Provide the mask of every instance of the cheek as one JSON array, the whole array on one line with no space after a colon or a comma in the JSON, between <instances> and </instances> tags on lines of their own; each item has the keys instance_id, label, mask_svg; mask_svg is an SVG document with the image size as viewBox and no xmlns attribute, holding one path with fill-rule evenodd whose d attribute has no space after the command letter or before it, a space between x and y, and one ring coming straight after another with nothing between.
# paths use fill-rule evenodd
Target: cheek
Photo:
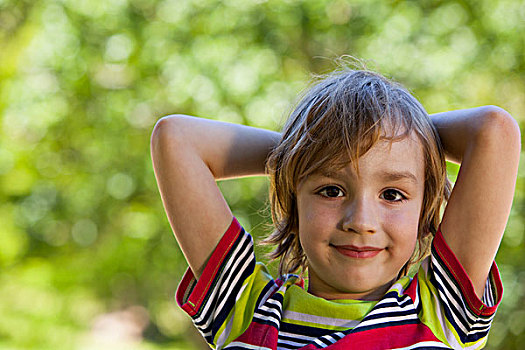
<instances>
[{"instance_id":1,"label":"cheek","mask_svg":"<svg viewBox=\"0 0 525 350\"><path fill-rule=\"evenodd\" d=\"M388 212L385 216L384 224L385 222L391 229L395 230L395 237L392 238L398 239L414 241L414 245L417 238L419 222L419 211L412 211Z\"/></svg>"},{"instance_id":2,"label":"cheek","mask_svg":"<svg viewBox=\"0 0 525 350\"><path fill-rule=\"evenodd\" d=\"M299 201L298 206L299 230L299 235L302 245L311 241L322 241L326 240L331 228L335 227L335 223L337 220L337 215L332 209L324 207L311 202L301 203Z\"/></svg>"},{"instance_id":3,"label":"cheek","mask_svg":"<svg viewBox=\"0 0 525 350\"><path fill-rule=\"evenodd\" d=\"M322 215L313 208L307 207L298 208L299 226L299 234L301 238L312 235L312 232L318 231L321 225L321 221Z\"/></svg>"},{"instance_id":4,"label":"cheek","mask_svg":"<svg viewBox=\"0 0 525 350\"><path fill-rule=\"evenodd\" d=\"M406 213L390 213L386 222L389 223L389 228L386 228L389 237L392 241L392 247L391 245L392 252L398 261L403 264L410 259L416 247L418 231L418 215L404 212Z\"/></svg>"}]
</instances>

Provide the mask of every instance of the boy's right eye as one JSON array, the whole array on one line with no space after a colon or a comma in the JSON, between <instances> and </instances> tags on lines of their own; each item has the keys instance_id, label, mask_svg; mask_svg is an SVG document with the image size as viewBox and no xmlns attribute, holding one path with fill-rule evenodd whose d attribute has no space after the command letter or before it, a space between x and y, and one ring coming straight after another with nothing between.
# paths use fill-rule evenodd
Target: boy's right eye
<instances>
[{"instance_id":1,"label":"boy's right eye","mask_svg":"<svg viewBox=\"0 0 525 350\"><path fill-rule=\"evenodd\" d=\"M344 195L343 191L339 188L335 186L328 186L323 188L317 193L325 197L332 198L340 197L344 196Z\"/></svg>"}]
</instances>

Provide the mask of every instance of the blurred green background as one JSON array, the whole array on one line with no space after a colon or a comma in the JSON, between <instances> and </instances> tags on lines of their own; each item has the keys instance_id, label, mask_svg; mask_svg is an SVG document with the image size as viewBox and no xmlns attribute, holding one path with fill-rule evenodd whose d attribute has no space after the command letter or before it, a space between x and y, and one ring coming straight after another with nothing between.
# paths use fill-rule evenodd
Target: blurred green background
<instances>
[{"instance_id":1,"label":"blurred green background","mask_svg":"<svg viewBox=\"0 0 525 350\"><path fill-rule=\"evenodd\" d=\"M314 73L326 73L334 68L333 58L348 54L369 61L369 66L404 84L419 98L430 113L489 104L501 105L523 124L525 112L525 4L522 0L392 1L364 0L347 1L181 0L0 0L0 349L202 349L199 336L174 301L173 294L186 266L166 220L156 185L149 154L149 137L156 120L166 114L183 113L278 130L297 96ZM489 349L521 349L525 341L524 164L522 161L513 210L497 259L505 285L505 295L489 339ZM237 218L258 237L268 232L267 181L262 177L220 183Z\"/></svg>"}]
</instances>

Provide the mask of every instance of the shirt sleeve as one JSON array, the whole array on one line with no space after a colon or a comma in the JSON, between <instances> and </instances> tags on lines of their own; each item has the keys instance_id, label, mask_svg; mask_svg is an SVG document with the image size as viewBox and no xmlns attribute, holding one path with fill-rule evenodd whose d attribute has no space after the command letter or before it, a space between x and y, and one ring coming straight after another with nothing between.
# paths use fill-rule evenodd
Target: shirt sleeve
<instances>
[{"instance_id":1,"label":"shirt sleeve","mask_svg":"<svg viewBox=\"0 0 525 350\"><path fill-rule=\"evenodd\" d=\"M255 256L253 248L253 240L250 234L245 231L234 217L232 223L222 237L207 263L200 277L197 281L189 267L179 285L175 297L177 302L182 309L191 317L194 324L212 348L220 348L243 332L248 326L252 319L258 296L271 279L264 266L255 262Z\"/></svg>"},{"instance_id":2,"label":"shirt sleeve","mask_svg":"<svg viewBox=\"0 0 525 350\"><path fill-rule=\"evenodd\" d=\"M484 346L495 314L503 294L503 288L498 269L494 261L488 276L483 297L479 299L475 292L472 282L464 269L444 239L440 230L438 230L432 244L430 259L423 266L419 273L425 277L419 276L421 297L421 303L424 308L426 302L431 315L427 312L427 320L435 328L440 328L439 332L453 348L461 348L465 347L480 348Z\"/></svg>"}]
</instances>

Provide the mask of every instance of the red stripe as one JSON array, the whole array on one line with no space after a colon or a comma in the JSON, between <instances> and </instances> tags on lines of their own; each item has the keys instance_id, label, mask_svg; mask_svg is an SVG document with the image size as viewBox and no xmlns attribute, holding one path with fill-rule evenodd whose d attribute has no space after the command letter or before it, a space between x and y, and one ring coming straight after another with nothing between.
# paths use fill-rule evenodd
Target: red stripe
<instances>
[{"instance_id":1,"label":"red stripe","mask_svg":"<svg viewBox=\"0 0 525 350\"><path fill-rule=\"evenodd\" d=\"M275 348L277 344L278 338L278 330L274 327L269 325L252 322L246 331L234 341L257 346L262 346L266 347Z\"/></svg>"},{"instance_id":2,"label":"red stripe","mask_svg":"<svg viewBox=\"0 0 525 350\"><path fill-rule=\"evenodd\" d=\"M335 343L325 348L330 350L353 349L388 349L406 347L422 342L431 341L442 343L431 331L426 325L420 323L413 324L393 326L382 328L378 328L360 332L352 333ZM300 349L302 350L313 350L318 348L311 344Z\"/></svg>"},{"instance_id":3,"label":"red stripe","mask_svg":"<svg viewBox=\"0 0 525 350\"><path fill-rule=\"evenodd\" d=\"M241 232L241 227L235 217L229 227L222 237L207 263L201 276L198 280L186 303L183 303L184 295L195 276L192 271L188 268L183 278L176 291L176 300L180 307L191 316L195 315L201 307L205 297L208 292L219 269L222 265L224 260Z\"/></svg>"},{"instance_id":4,"label":"red stripe","mask_svg":"<svg viewBox=\"0 0 525 350\"><path fill-rule=\"evenodd\" d=\"M433 244L437 253L441 258L458 283L467 302L467 303L472 311L479 316L489 316L495 313L499 304L502 299L503 289L501 280L498 269L495 262L493 264L490 271L494 284L496 287L496 302L494 306L490 307L486 305L480 300L476 294L472 283L468 275L446 242L439 227L439 229L434 239Z\"/></svg>"}]
</instances>

